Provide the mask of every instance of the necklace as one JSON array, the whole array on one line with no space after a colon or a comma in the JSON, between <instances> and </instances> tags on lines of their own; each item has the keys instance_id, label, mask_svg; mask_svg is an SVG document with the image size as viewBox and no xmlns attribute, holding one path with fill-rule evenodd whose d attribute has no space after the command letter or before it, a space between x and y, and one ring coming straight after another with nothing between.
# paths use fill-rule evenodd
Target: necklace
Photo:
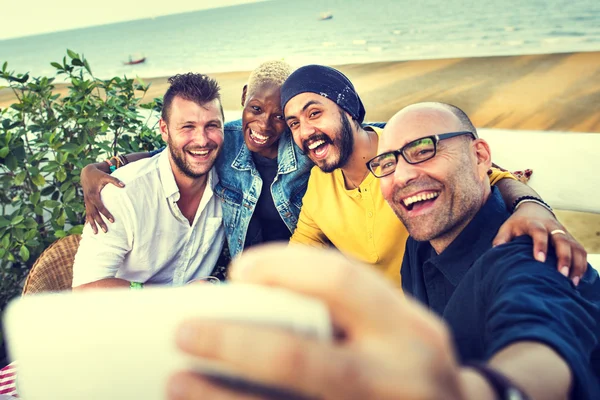
<instances>
[{"instance_id":1,"label":"necklace","mask_svg":"<svg viewBox=\"0 0 600 400\"><path fill-rule=\"evenodd\" d=\"M357 189L358 189L359 193L361 191L359 185L356 184L350 177L343 173L343 170L342 172L344 176L354 187L352 188ZM362 182L366 177L368 175L369 171L367 169L367 172L362 177L360 182L362 183Z\"/></svg>"}]
</instances>

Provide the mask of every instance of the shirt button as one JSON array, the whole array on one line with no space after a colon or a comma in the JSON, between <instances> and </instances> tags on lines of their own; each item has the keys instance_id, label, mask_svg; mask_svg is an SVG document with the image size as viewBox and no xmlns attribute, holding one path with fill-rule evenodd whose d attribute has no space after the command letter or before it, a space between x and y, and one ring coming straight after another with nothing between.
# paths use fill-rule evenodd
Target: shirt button
<instances>
[{"instance_id":1,"label":"shirt button","mask_svg":"<svg viewBox=\"0 0 600 400\"><path fill-rule=\"evenodd\" d=\"M373 212L371 211L368 212L368 217L373 217Z\"/></svg>"},{"instance_id":2,"label":"shirt button","mask_svg":"<svg viewBox=\"0 0 600 400\"><path fill-rule=\"evenodd\" d=\"M369 231L368 236L371 240L373 238L373 234L374 233L370 232Z\"/></svg>"}]
</instances>

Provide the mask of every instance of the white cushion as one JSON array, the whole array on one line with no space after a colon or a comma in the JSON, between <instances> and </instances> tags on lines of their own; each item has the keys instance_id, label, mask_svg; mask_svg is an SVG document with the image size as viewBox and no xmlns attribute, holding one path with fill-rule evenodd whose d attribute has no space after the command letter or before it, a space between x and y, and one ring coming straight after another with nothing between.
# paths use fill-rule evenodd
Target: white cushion
<instances>
[{"instance_id":1,"label":"white cushion","mask_svg":"<svg viewBox=\"0 0 600 400\"><path fill-rule=\"evenodd\" d=\"M600 148L600 134L592 133L523 131L492 129L478 129L480 136L490 144L493 162L510 171L532 169L533 173L528 185L538 192L540 196L554 208L566 210L600 213L600 159L598 152Z\"/></svg>"}]
</instances>

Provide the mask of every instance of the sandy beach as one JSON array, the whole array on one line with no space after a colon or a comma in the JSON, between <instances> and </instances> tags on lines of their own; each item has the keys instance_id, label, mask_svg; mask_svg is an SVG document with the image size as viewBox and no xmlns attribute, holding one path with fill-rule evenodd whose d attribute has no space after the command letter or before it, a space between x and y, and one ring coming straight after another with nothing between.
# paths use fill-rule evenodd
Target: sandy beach
<instances>
[{"instance_id":1,"label":"sandy beach","mask_svg":"<svg viewBox=\"0 0 600 400\"><path fill-rule=\"evenodd\" d=\"M473 120L476 126L490 128L600 132L600 52L577 53L426 60L353 64L336 66L352 80L367 109L367 121L383 121L389 119L395 112L407 104L427 100L449 102L463 108ZM228 110L240 110L241 89L248 77L249 71L223 73L208 73L221 83L224 108ZM150 98L162 96L167 88L167 77L145 79L145 83L153 83L147 95ZM7 107L14 99L9 89L0 89L0 107ZM191 70L204 73L200 65ZM67 88L59 86L57 91L65 93Z\"/></svg>"},{"instance_id":2,"label":"sandy beach","mask_svg":"<svg viewBox=\"0 0 600 400\"><path fill-rule=\"evenodd\" d=\"M429 100L452 103L464 109L477 127L509 129L550 130L600 133L600 52L577 53L426 60L342 65L337 67L347 75L355 85L365 105L368 121L386 121L398 110L409 103ZM560 212L559 217L575 237L581 241L589 252L600 253L600 215L566 212ZM209 74L221 82L223 105L226 110L241 110L240 95L249 71ZM162 96L167 88L167 77L146 79L145 83L153 83L147 95L150 98ZM0 89L0 107L8 107L15 98L7 89ZM66 93L64 85L57 88L57 92ZM198 66L194 71L203 72L202 67Z\"/></svg>"}]
</instances>

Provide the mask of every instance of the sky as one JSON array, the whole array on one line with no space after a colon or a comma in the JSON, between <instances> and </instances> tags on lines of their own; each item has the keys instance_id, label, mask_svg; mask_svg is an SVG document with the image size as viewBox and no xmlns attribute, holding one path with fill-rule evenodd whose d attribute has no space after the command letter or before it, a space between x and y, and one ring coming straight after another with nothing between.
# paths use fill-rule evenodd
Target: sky
<instances>
[{"instance_id":1,"label":"sky","mask_svg":"<svg viewBox=\"0 0 600 400\"><path fill-rule=\"evenodd\" d=\"M0 24L0 40L32 35L112 23L160 16L247 3L252 3L265 0L157 0L147 2L141 2L137 0L27 0L21 1L1 0L2 20Z\"/></svg>"}]
</instances>

